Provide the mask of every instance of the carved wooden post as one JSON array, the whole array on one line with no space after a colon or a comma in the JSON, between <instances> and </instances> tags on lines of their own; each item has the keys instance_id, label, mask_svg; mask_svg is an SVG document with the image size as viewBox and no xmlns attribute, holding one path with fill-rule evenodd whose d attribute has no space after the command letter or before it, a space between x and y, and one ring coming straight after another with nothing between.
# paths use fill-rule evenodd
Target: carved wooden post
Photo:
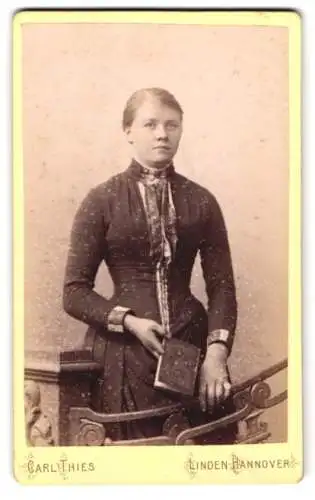
<instances>
[{"instance_id":1,"label":"carved wooden post","mask_svg":"<svg viewBox=\"0 0 315 500\"><path fill-rule=\"evenodd\" d=\"M25 380L25 419L26 439L29 446L51 446L56 445L65 446L69 445L71 441L69 434L69 410L71 406L88 406L90 401L90 388L93 378L100 369L99 365L92 360L92 351L84 350L71 350L55 352L51 351L30 351L26 353Z\"/></svg>"},{"instance_id":2,"label":"carved wooden post","mask_svg":"<svg viewBox=\"0 0 315 500\"><path fill-rule=\"evenodd\" d=\"M268 426L266 422L260 421L260 418L263 413L262 409L258 411L256 410L251 413L246 417L240 421L238 427L239 427L238 442L244 444L254 444L264 442L272 435L268 431Z\"/></svg>"},{"instance_id":3,"label":"carved wooden post","mask_svg":"<svg viewBox=\"0 0 315 500\"><path fill-rule=\"evenodd\" d=\"M24 387L24 399L25 419L26 439L28 446L49 446L54 444L53 432L51 422L47 416L43 411L41 405L41 395L39 385L32 380L26 380Z\"/></svg>"},{"instance_id":4,"label":"carved wooden post","mask_svg":"<svg viewBox=\"0 0 315 500\"><path fill-rule=\"evenodd\" d=\"M85 350L80 351L63 351L60 356L59 400L59 443L61 446L70 445L72 440L70 435L69 414L70 407L74 407L78 406L82 407L89 406L91 394L91 384L96 374L101 368L96 362L92 361L91 351Z\"/></svg>"}]
</instances>

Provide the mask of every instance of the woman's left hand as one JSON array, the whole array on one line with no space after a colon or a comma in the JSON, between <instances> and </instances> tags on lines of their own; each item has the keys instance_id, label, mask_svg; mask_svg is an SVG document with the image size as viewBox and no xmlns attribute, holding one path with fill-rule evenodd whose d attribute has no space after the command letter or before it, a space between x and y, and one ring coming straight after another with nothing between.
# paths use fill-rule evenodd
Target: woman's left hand
<instances>
[{"instance_id":1,"label":"woman's left hand","mask_svg":"<svg viewBox=\"0 0 315 500\"><path fill-rule=\"evenodd\" d=\"M225 346L217 343L210 346L208 348L206 356L201 368L200 376L199 399L202 411L209 411L213 410L215 406L220 404L229 397L231 390L227 368L227 350Z\"/></svg>"}]
</instances>

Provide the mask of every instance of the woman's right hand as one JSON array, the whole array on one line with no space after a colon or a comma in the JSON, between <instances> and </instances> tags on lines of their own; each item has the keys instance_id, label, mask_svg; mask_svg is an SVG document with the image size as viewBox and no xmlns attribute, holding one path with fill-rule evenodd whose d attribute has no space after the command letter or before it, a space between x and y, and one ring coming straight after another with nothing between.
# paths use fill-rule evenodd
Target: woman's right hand
<instances>
[{"instance_id":1,"label":"woman's right hand","mask_svg":"<svg viewBox=\"0 0 315 500\"><path fill-rule=\"evenodd\" d=\"M139 318L130 314L127 314L124 319L124 327L130 332L138 338L138 339L143 345L151 354L157 358L161 355L164 351L162 344L158 336L163 337L165 333L161 325L154 321L149 319L143 318Z\"/></svg>"}]
</instances>

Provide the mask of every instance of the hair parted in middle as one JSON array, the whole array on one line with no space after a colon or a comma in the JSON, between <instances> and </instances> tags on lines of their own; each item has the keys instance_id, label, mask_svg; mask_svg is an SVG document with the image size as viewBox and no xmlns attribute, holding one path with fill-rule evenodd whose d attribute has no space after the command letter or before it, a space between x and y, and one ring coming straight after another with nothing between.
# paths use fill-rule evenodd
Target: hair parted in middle
<instances>
[{"instance_id":1,"label":"hair parted in middle","mask_svg":"<svg viewBox=\"0 0 315 500\"><path fill-rule=\"evenodd\" d=\"M147 88L140 89L134 92L129 98L124 109L123 114L122 126L124 131L131 126L134 120L136 112L148 96L149 97L153 97L159 100L162 104L171 108L175 110L179 113L181 118L183 117L183 110L181 106L173 94L163 88L155 87Z\"/></svg>"}]
</instances>

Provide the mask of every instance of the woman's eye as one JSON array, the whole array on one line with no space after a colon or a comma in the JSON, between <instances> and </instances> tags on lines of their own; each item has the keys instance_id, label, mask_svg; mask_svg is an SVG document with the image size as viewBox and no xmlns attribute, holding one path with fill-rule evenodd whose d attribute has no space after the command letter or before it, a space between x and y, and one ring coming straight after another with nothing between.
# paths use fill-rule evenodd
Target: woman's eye
<instances>
[{"instance_id":1,"label":"woman's eye","mask_svg":"<svg viewBox=\"0 0 315 500\"><path fill-rule=\"evenodd\" d=\"M172 122L164 125L163 127L165 130L172 131L176 130L179 126L177 123L173 122ZM144 125L145 128L154 129L159 126L156 122L152 121L153 122L145 122Z\"/></svg>"},{"instance_id":2,"label":"woman's eye","mask_svg":"<svg viewBox=\"0 0 315 500\"><path fill-rule=\"evenodd\" d=\"M178 124L176 123L169 123L167 126L168 129L170 130L174 130L178 128Z\"/></svg>"}]
</instances>

